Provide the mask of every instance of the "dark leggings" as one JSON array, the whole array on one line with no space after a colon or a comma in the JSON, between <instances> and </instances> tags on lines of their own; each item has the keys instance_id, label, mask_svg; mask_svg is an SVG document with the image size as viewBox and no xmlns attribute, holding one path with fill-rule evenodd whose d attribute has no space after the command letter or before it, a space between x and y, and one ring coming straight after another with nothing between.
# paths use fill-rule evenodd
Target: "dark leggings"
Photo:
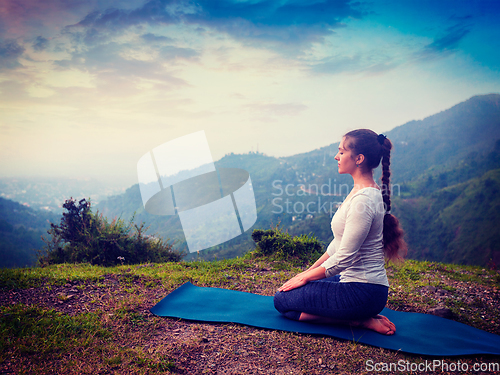
<instances>
[{"instance_id":1,"label":"dark leggings","mask_svg":"<svg viewBox=\"0 0 500 375\"><path fill-rule=\"evenodd\" d=\"M333 277L311 282L301 287L285 292L277 292L274 297L274 305L277 310L289 319L298 320L302 312L338 320L365 320L380 313L386 304L388 295L388 287L382 285L356 282L339 282L340 278L338 275Z\"/></svg>"}]
</instances>

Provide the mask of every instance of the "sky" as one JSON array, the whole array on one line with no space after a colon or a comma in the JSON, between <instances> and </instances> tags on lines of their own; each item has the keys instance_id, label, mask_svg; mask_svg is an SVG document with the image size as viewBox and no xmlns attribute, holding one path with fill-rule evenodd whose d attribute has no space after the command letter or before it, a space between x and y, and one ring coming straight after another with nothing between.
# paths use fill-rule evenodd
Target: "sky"
<instances>
[{"instance_id":1,"label":"sky","mask_svg":"<svg viewBox=\"0 0 500 375\"><path fill-rule=\"evenodd\" d=\"M91 177L108 183L129 186L137 182L137 162L145 153L166 142L201 130L205 131L213 159L218 160L226 154L256 151L278 157L306 152L339 141L344 133L355 128L369 128L381 133L412 120L423 119L479 94L500 93L500 1L462 0L374 0L370 1L322 0L125 0L1 0L0 8L0 177L46 176L55 177Z\"/></svg>"}]
</instances>

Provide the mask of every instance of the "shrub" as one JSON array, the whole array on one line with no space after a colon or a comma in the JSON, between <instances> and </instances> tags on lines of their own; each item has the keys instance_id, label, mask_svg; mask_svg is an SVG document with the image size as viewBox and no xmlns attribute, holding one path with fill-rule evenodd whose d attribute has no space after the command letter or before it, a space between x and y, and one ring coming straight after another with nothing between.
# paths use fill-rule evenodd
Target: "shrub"
<instances>
[{"instance_id":1,"label":"shrub","mask_svg":"<svg viewBox=\"0 0 500 375\"><path fill-rule=\"evenodd\" d=\"M133 217L127 224L121 219L115 219L110 222L100 214L91 212L91 203L82 198L76 205L76 200L70 199L63 204L64 212L59 225L51 223L51 228L46 232L51 236L47 239L42 237L45 243L44 250L38 257L39 265L45 265L63 263L90 263L95 265L110 266L121 264L133 264L147 262L155 262L178 261L182 258L183 254L173 250L173 245L160 239L145 234L148 228L142 222L139 226L133 222Z\"/></svg>"},{"instance_id":2,"label":"shrub","mask_svg":"<svg viewBox=\"0 0 500 375\"><path fill-rule=\"evenodd\" d=\"M257 246L255 251L255 255L260 256L270 256L276 259L285 260L295 259L306 262L317 259L322 254L323 246L321 242L315 237L311 235L292 236L276 227L268 230L257 229L252 232L252 238Z\"/></svg>"}]
</instances>

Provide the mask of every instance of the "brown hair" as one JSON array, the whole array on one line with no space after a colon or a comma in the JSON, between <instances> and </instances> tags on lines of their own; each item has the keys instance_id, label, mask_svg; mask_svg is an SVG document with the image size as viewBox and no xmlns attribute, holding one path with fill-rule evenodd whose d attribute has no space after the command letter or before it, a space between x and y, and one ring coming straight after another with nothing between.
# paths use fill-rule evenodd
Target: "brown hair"
<instances>
[{"instance_id":1,"label":"brown hair","mask_svg":"<svg viewBox=\"0 0 500 375\"><path fill-rule=\"evenodd\" d=\"M397 218L391 214L390 163L390 155L392 147L391 141L382 134L378 135L374 132L368 129L358 129L345 134L346 146L356 155L363 154L365 159L363 163L369 170L373 170L382 162L381 190L386 212L384 216L383 235L384 250L386 259L394 261L402 260L406 254L407 250L407 246L404 240L404 233Z\"/></svg>"}]
</instances>

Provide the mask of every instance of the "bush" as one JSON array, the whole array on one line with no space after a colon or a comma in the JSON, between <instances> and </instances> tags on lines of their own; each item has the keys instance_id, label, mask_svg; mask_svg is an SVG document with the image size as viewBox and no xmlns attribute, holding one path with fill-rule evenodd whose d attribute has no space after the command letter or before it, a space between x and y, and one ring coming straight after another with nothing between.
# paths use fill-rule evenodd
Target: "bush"
<instances>
[{"instance_id":1,"label":"bush","mask_svg":"<svg viewBox=\"0 0 500 375\"><path fill-rule=\"evenodd\" d=\"M89 263L94 265L111 266L122 264L134 264L146 262L157 262L178 261L182 258L183 254L173 250L173 245L159 239L145 234L148 228L142 222L139 226L133 222L133 218L127 223L120 219L115 219L111 222L97 213L92 213L90 203L83 199L76 204L76 199L65 200L63 208L68 212L64 212L59 225L51 224L51 229L47 231L51 238L42 238L45 243L44 250L38 257L39 264L43 266L51 264L64 263Z\"/></svg>"},{"instance_id":2,"label":"bush","mask_svg":"<svg viewBox=\"0 0 500 375\"><path fill-rule=\"evenodd\" d=\"M276 259L283 260L288 260L295 259L306 262L317 259L322 254L323 246L321 242L314 236L309 236L305 234L300 236L293 236L280 230L278 226L268 230L257 229L252 232L252 238L257 246L255 255L271 256Z\"/></svg>"}]
</instances>

